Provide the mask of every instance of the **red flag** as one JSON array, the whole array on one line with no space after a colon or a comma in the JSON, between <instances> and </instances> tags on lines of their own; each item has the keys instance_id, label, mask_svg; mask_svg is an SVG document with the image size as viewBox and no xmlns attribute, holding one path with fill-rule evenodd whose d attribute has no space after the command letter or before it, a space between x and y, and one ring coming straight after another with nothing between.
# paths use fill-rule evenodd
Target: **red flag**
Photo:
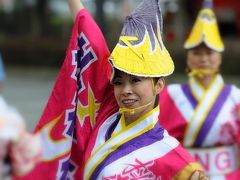
<instances>
[{"instance_id":1,"label":"red flag","mask_svg":"<svg viewBox=\"0 0 240 180\"><path fill-rule=\"evenodd\" d=\"M66 179L70 178L78 179L82 179L83 159L83 155L90 135L95 126L115 111L117 111L117 105L113 96L113 89L109 82L112 69L108 61L110 53L101 31L87 11L84 9L79 12L75 22L65 60L59 74L52 92L41 118L35 130L42 138L44 151L42 160L32 173L22 179Z\"/></svg>"}]
</instances>

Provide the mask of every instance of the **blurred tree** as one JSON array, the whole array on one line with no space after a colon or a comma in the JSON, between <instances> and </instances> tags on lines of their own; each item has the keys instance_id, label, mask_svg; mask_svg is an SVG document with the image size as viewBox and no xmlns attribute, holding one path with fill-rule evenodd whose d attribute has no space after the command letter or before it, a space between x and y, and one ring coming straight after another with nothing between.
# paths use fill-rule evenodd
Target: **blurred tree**
<instances>
[{"instance_id":1,"label":"blurred tree","mask_svg":"<svg viewBox=\"0 0 240 180\"><path fill-rule=\"evenodd\" d=\"M45 32L47 25L48 12L48 2L50 1L46 0L37 0L36 9L36 13L38 18L39 28L38 26L39 30L39 35L42 35L47 34Z\"/></svg>"},{"instance_id":2,"label":"blurred tree","mask_svg":"<svg viewBox=\"0 0 240 180\"><path fill-rule=\"evenodd\" d=\"M105 2L105 0L95 0L96 6L96 20L97 22L104 34L106 33L106 27L105 16L103 7Z\"/></svg>"}]
</instances>

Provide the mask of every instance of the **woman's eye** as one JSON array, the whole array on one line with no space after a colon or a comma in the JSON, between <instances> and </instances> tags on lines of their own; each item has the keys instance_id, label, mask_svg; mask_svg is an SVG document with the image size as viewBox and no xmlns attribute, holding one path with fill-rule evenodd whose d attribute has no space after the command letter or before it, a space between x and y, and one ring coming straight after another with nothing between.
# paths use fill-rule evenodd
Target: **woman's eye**
<instances>
[{"instance_id":1,"label":"woman's eye","mask_svg":"<svg viewBox=\"0 0 240 180\"><path fill-rule=\"evenodd\" d=\"M140 80L142 79L134 78L133 77L132 82L135 83L142 81Z\"/></svg>"},{"instance_id":2,"label":"woman's eye","mask_svg":"<svg viewBox=\"0 0 240 180\"><path fill-rule=\"evenodd\" d=\"M207 51L208 56L209 55L211 55L215 52L211 51Z\"/></svg>"},{"instance_id":3,"label":"woman's eye","mask_svg":"<svg viewBox=\"0 0 240 180\"><path fill-rule=\"evenodd\" d=\"M116 80L111 83L116 86L118 85L121 85L121 81L118 81Z\"/></svg>"},{"instance_id":4,"label":"woman's eye","mask_svg":"<svg viewBox=\"0 0 240 180\"><path fill-rule=\"evenodd\" d=\"M198 55L201 54L197 51L193 51L193 52L194 55Z\"/></svg>"}]
</instances>

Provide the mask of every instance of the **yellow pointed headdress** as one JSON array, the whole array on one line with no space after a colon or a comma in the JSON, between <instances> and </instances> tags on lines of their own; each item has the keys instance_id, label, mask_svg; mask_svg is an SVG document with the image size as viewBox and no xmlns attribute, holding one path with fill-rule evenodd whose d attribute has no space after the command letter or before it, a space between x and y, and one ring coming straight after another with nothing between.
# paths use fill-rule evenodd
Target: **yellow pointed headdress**
<instances>
[{"instance_id":1,"label":"yellow pointed headdress","mask_svg":"<svg viewBox=\"0 0 240 180\"><path fill-rule=\"evenodd\" d=\"M122 31L118 43L115 47L110 57L110 60L114 68L127 73L138 76L147 77L158 77L170 75L174 70L174 65L172 60L169 54L162 41L161 35L162 23L161 10L160 12L159 0L144 0L130 15L126 17Z\"/></svg>"},{"instance_id":2,"label":"yellow pointed headdress","mask_svg":"<svg viewBox=\"0 0 240 180\"><path fill-rule=\"evenodd\" d=\"M212 0L205 0L204 3L203 8L199 13L195 23L189 36L184 45L185 50L186 49L190 49L195 47L203 43L208 47L216 51L220 52L224 51L224 45L220 35L217 23L216 17L212 9L213 3L212 5Z\"/></svg>"}]
</instances>

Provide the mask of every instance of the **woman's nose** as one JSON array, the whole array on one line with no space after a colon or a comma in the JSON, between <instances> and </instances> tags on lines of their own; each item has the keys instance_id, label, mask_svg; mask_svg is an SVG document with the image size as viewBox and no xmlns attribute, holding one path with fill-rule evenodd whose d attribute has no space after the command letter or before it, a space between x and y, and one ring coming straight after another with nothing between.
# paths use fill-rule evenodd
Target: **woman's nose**
<instances>
[{"instance_id":1,"label":"woman's nose","mask_svg":"<svg viewBox=\"0 0 240 180\"><path fill-rule=\"evenodd\" d=\"M122 94L126 96L132 94L132 90L131 85L127 84L124 84L123 88L122 89Z\"/></svg>"},{"instance_id":2,"label":"woman's nose","mask_svg":"<svg viewBox=\"0 0 240 180\"><path fill-rule=\"evenodd\" d=\"M202 54L201 56L201 60L202 62L206 62L208 59L208 55L206 54Z\"/></svg>"}]
</instances>

